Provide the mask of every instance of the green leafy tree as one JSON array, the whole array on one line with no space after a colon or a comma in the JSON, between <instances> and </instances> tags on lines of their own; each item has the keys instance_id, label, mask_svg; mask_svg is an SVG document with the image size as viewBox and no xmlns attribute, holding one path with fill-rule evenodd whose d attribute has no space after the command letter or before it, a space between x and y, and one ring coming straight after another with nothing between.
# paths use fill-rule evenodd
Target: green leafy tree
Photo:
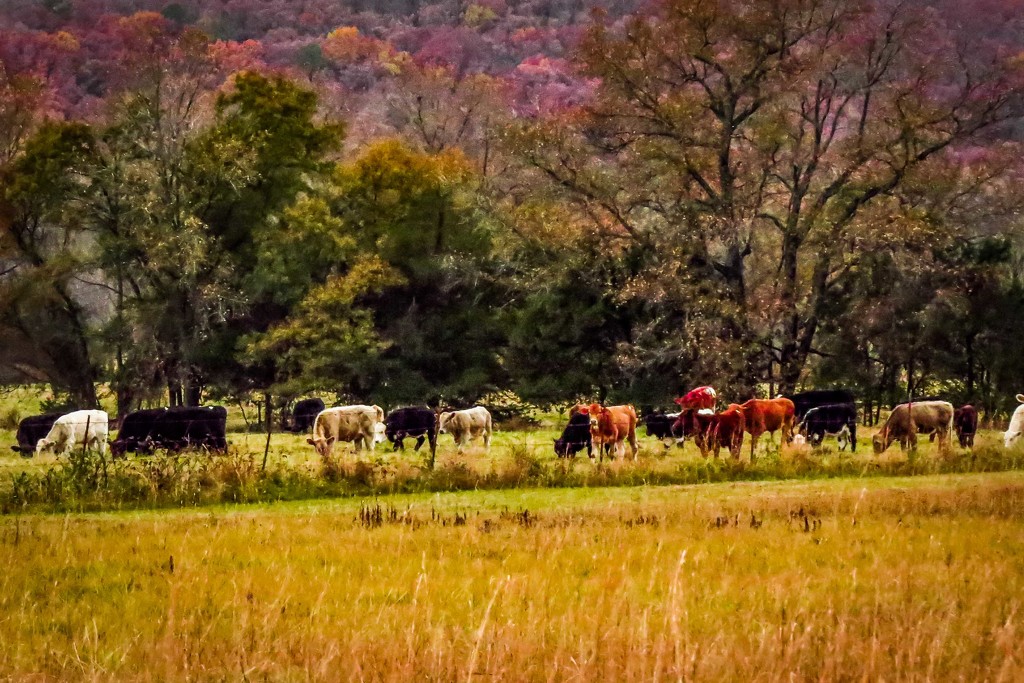
<instances>
[{"instance_id":1,"label":"green leafy tree","mask_svg":"<svg viewBox=\"0 0 1024 683\"><path fill-rule=\"evenodd\" d=\"M7 166L0 168L0 264L0 328L10 347L33 347L33 353L13 353L4 361L17 363L35 371L22 373L49 381L56 389L68 392L73 403L83 408L98 406L95 388L98 368L90 348L92 318L78 283L92 269L89 254L90 238L77 213L82 184L80 175L93 143L92 131L82 123L46 123L25 143L23 152Z\"/></svg>"}]
</instances>

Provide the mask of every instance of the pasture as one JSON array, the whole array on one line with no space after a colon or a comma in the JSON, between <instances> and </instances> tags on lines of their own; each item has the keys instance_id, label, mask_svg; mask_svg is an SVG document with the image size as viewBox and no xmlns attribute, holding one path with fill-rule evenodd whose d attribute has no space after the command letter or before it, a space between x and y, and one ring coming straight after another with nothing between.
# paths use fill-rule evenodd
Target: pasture
<instances>
[{"instance_id":1,"label":"pasture","mask_svg":"<svg viewBox=\"0 0 1024 683\"><path fill-rule=\"evenodd\" d=\"M0 677L42 680L655 680L902 679L1019 680L1024 673L1020 618L1024 601L1024 473L654 487L459 492L155 512L4 516L0 528Z\"/></svg>"}]
</instances>

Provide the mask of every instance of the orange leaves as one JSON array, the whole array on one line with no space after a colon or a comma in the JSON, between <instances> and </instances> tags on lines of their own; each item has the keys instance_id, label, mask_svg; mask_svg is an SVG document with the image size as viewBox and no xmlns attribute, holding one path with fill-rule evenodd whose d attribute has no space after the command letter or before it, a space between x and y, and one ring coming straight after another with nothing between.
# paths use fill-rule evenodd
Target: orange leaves
<instances>
[{"instance_id":1,"label":"orange leaves","mask_svg":"<svg viewBox=\"0 0 1024 683\"><path fill-rule=\"evenodd\" d=\"M385 47L387 44L374 38L362 35L356 26L344 26L330 32L324 41L322 47L324 55L336 61L344 63L356 63L368 60L382 54L387 54L390 50L390 46Z\"/></svg>"}]
</instances>

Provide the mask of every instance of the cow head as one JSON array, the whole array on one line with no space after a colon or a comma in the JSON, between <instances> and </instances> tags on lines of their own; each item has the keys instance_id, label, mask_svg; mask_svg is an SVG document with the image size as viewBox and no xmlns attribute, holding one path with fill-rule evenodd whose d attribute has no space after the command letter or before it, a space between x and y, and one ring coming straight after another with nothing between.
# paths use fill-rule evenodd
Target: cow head
<instances>
[{"instance_id":1,"label":"cow head","mask_svg":"<svg viewBox=\"0 0 1024 683\"><path fill-rule=\"evenodd\" d=\"M313 446L320 457L325 458L329 456L335 439L332 437L325 438L321 437L316 437L314 438L307 438L307 443Z\"/></svg>"},{"instance_id":2,"label":"cow head","mask_svg":"<svg viewBox=\"0 0 1024 683\"><path fill-rule=\"evenodd\" d=\"M35 452L37 455L42 454L49 451L55 450L55 442L50 441L46 438L42 438L37 441Z\"/></svg>"},{"instance_id":3,"label":"cow head","mask_svg":"<svg viewBox=\"0 0 1024 683\"><path fill-rule=\"evenodd\" d=\"M373 444L384 443L387 439L385 423L381 422L376 422L373 429L374 433L373 440Z\"/></svg>"},{"instance_id":4,"label":"cow head","mask_svg":"<svg viewBox=\"0 0 1024 683\"><path fill-rule=\"evenodd\" d=\"M889 431L884 425L882 429L872 437L872 442L874 451L876 455L883 453L892 443L893 439L890 435Z\"/></svg>"},{"instance_id":5,"label":"cow head","mask_svg":"<svg viewBox=\"0 0 1024 683\"><path fill-rule=\"evenodd\" d=\"M566 440L562 439L554 439L554 448L556 456L565 457L569 455L569 444Z\"/></svg>"},{"instance_id":6,"label":"cow head","mask_svg":"<svg viewBox=\"0 0 1024 683\"><path fill-rule=\"evenodd\" d=\"M442 434L447 433L448 428L451 420L454 415L454 412L443 412L439 415L438 422L438 434Z\"/></svg>"}]
</instances>

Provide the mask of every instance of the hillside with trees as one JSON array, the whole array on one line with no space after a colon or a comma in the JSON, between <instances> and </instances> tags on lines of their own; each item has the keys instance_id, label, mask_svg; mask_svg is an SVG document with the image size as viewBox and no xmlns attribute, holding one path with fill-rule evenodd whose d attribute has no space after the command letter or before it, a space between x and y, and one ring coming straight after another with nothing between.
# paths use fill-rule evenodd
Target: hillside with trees
<instances>
[{"instance_id":1,"label":"hillside with trees","mask_svg":"<svg viewBox=\"0 0 1024 683\"><path fill-rule=\"evenodd\" d=\"M658 406L682 389L708 382L736 397L815 386L850 385L870 406L935 392L1000 412L1024 386L1022 248L1021 199L1024 69L1024 3L1018 1L662 0L484 0L464 2L55 0L0 4L0 380L48 382L79 407L97 404L96 385L109 382L122 412L147 402L195 405L210 397L261 395L289 398L314 390L383 403L469 403L504 389L546 406L587 396Z\"/></svg>"}]
</instances>

